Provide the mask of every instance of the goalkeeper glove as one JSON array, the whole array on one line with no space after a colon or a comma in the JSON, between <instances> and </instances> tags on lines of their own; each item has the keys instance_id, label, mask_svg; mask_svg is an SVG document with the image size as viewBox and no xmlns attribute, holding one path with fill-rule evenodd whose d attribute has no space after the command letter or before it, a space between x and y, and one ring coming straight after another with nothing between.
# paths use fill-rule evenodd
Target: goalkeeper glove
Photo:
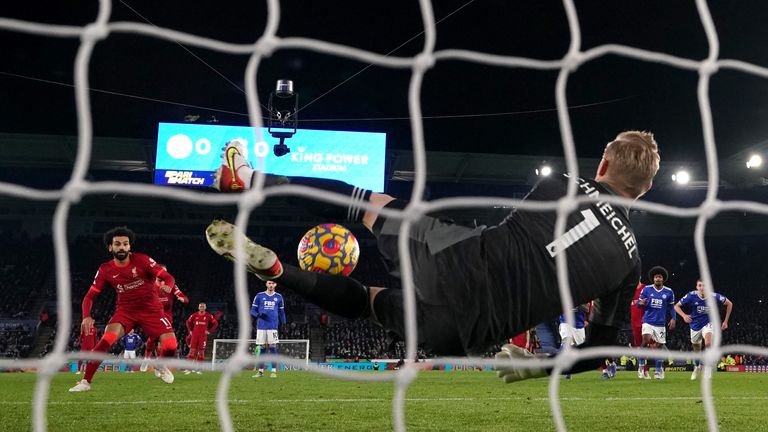
<instances>
[{"instance_id":1,"label":"goalkeeper glove","mask_svg":"<svg viewBox=\"0 0 768 432\"><path fill-rule=\"evenodd\" d=\"M531 378L537 378L547 376L546 372L543 368L537 367L531 368L513 367L499 366L497 369L497 376L505 381L506 384ZM500 352L495 355L496 359L502 360L511 359L515 359L534 358L535 356L527 350L511 344L504 344Z\"/></svg>"}]
</instances>

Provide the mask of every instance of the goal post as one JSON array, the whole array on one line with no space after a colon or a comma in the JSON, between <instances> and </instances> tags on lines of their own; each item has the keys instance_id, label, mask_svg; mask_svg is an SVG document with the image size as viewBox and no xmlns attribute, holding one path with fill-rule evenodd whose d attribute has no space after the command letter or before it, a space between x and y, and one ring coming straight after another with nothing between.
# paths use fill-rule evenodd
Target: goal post
<instances>
[{"instance_id":1,"label":"goal post","mask_svg":"<svg viewBox=\"0 0 768 432\"><path fill-rule=\"evenodd\" d=\"M292 358L304 360L307 365L309 362L309 355L310 339L281 339L278 344L278 354ZM213 365L226 361L234 352L239 339L214 339L213 344L213 349L211 361ZM247 351L253 354L257 345L255 339L247 339Z\"/></svg>"}]
</instances>

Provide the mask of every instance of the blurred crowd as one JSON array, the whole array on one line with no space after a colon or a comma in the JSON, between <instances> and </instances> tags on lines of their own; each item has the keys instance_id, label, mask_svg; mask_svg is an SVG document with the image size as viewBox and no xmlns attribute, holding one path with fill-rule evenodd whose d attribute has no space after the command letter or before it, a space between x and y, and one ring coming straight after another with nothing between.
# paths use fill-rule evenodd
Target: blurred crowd
<instances>
[{"instance_id":1,"label":"blurred crowd","mask_svg":"<svg viewBox=\"0 0 768 432\"><path fill-rule=\"evenodd\" d=\"M14 358L30 356L36 343L41 347L33 354L41 356L49 352L56 337L55 308L56 295L51 237L46 235L31 240L21 234L4 232L9 246L0 250L0 290L4 299L0 304L0 320L34 320L38 326L0 327L0 356ZM164 264L176 278L178 286L190 299L190 304L174 303L174 328L180 342L187 334L185 321L201 301L215 306L208 311L218 313L220 325L215 338L235 339L238 331L232 264L212 253L200 237L144 237L140 232L132 250L147 254ZM706 251L716 290L733 301L734 309L728 330L723 333L723 343L768 346L768 267L762 264L761 254L752 253L763 244L764 237L723 237L707 239ZM315 338L322 338L324 355L327 359L399 359L404 357L403 343L389 339L381 328L367 321L344 320L328 314L305 302L288 288L278 286L278 291L284 296L289 323L280 330L281 339L312 339L312 328L318 328ZM677 300L694 288L699 271L691 237L653 238L638 238L644 270L659 264L669 269L670 277L666 285L674 290ZM69 349L77 350L81 302L99 265L109 259L99 236L80 236L69 245L73 317L75 321L70 328ZM372 238L361 235L361 258L353 276L367 285L398 287L398 282L387 275ZM288 227L270 227L269 232L256 226L254 234L277 251L284 263L296 264L296 245L304 230ZM104 327L114 310L115 292L109 289L102 292L92 308L97 326ZM680 318L677 328L668 333L668 348L672 350L691 350L688 327ZM253 277L247 277L248 300L264 289L264 283ZM739 356L740 361L759 365L766 364L766 358L758 356ZM41 325L53 328L44 341L36 341ZM629 343L628 331L623 331L621 344ZM182 341L180 355L186 355L186 346ZM122 348L117 343L112 351L118 353ZM428 357L427 353L419 352L419 357ZM642 281L649 284L644 274Z\"/></svg>"},{"instance_id":2,"label":"blurred crowd","mask_svg":"<svg viewBox=\"0 0 768 432\"><path fill-rule=\"evenodd\" d=\"M405 348L402 341L394 341L387 337L383 329L369 321L363 320L341 320L332 325L325 327L325 354L327 359L350 359L354 360L373 359L401 359L405 357ZM418 350L418 358L425 358L429 356L422 350Z\"/></svg>"}]
</instances>

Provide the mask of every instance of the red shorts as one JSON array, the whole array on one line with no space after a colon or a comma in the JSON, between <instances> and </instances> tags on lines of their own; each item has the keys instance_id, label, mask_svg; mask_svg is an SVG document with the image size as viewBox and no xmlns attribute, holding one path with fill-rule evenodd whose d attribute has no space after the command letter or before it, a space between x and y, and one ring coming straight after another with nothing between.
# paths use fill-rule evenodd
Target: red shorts
<instances>
[{"instance_id":1,"label":"red shorts","mask_svg":"<svg viewBox=\"0 0 768 432\"><path fill-rule=\"evenodd\" d=\"M172 333L173 329L171 323L164 315L162 309L132 310L118 308L110 320L108 324L118 323L122 325L127 333L135 327L140 326L149 338L158 338L163 334Z\"/></svg>"},{"instance_id":2,"label":"red shorts","mask_svg":"<svg viewBox=\"0 0 768 432\"><path fill-rule=\"evenodd\" d=\"M193 332L189 346L190 350L205 351L206 347L207 339L207 335L203 333L202 335Z\"/></svg>"},{"instance_id":3,"label":"red shorts","mask_svg":"<svg viewBox=\"0 0 768 432\"><path fill-rule=\"evenodd\" d=\"M173 326L173 322L172 315L166 314L164 312L165 317L168 321L170 323L171 327ZM148 343L151 341L155 342L158 339L155 337L148 337L147 342Z\"/></svg>"},{"instance_id":4,"label":"red shorts","mask_svg":"<svg viewBox=\"0 0 768 432\"><path fill-rule=\"evenodd\" d=\"M634 326L633 324L632 328L633 342L633 346L636 347L640 347L642 344L642 326Z\"/></svg>"},{"instance_id":5,"label":"red shorts","mask_svg":"<svg viewBox=\"0 0 768 432\"><path fill-rule=\"evenodd\" d=\"M91 350L95 347L95 343L88 341L90 342L83 342L81 345L80 350L83 351L89 351Z\"/></svg>"},{"instance_id":6,"label":"red shorts","mask_svg":"<svg viewBox=\"0 0 768 432\"><path fill-rule=\"evenodd\" d=\"M164 313L165 318L167 318L172 325L173 321L173 315L172 310L163 310L163 315Z\"/></svg>"}]
</instances>

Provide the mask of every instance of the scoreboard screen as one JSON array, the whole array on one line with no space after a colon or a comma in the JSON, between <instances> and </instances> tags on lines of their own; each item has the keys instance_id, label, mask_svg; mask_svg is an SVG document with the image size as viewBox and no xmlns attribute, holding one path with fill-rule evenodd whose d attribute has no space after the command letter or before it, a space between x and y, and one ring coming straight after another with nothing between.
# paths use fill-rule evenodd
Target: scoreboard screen
<instances>
[{"instance_id":1,"label":"scoreboard screen","mask_svg":"<svg viewBox=\"0 0 768 432\"><path fill-rule=\"evenodd\" d=\"M221 149L227 142L239 137L247 143L246 156L253 167L269 174L335 179L376 192L383 192L386 156L386 133L297 129L295 134L284 142L290 149L289 153L279 157L274 154L273 147L280 140L271 136L265 128L261 128L259 135L253 127L210 125L182 123L159 123L154 183L160 185L200 187L213 185L212 175L221 164Z\"/></svg>"}]
</instances>

